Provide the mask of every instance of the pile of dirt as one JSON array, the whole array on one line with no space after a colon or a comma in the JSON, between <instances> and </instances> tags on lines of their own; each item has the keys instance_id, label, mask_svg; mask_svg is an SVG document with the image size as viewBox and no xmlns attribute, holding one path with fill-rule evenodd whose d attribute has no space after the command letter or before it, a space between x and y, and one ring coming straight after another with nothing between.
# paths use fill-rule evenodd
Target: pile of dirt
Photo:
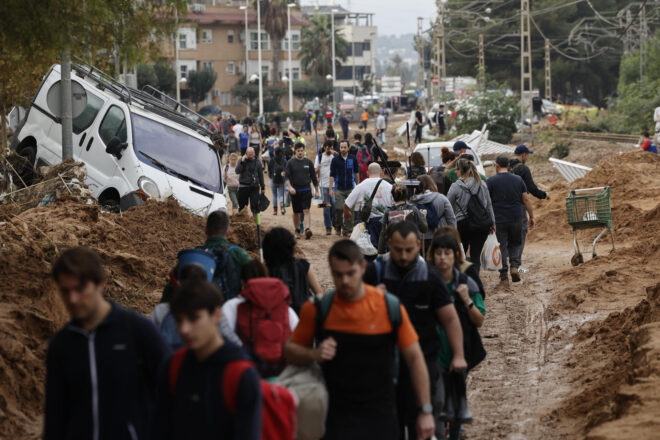
<instances>
[{"instance_id":1,"label":"pile of dirt","mask_svg":"<svg viewBox=\"0 0 660 440\"><path fill-rule=\"evenodd\" d=\"M566 199L570 190L574 189L610 186L612 216L615 239L622 238L626 239L639 236L639 231L648 231L650 235L660 231L660 218L651 212L658 212L660 197L660 181L657 177L660 173L660 156L638 151L609 156L602 160L584 177L576 180L569 185L562 183L555 183L549 189L551 201L533 199L537 227L530 232L529 241L556 240L572 240L572 228L567 224ZM580 235L595 237L592 231Z\"/></svg>"},{"instance_id":2,"label":"pile of dirt","mask_svg":"<svg viewBox=\"0 0 660 440\"><path fill-rule=\"evenodd\" d=\"M55 200L53 204L18 212L0 208L0 297L0 430L5 438L37 438L41 430L45 369L44 359L48 340L67 320L67 315L49 276L51 264L59 253L70 246L85 245L97 250L102 257L109 275L106 294L112 300L143 313L150 313L159 299L170 269L174 263L179 250L200 245L205 239L204 220L185 211L172 199L165 202L150 201L119 214L105 213L96 205L87 205L71 200ZM256 248L256 233L251 236L255 224L234 215L233 235L230 240L254 252Z\"/></svg>"}]
</instances>

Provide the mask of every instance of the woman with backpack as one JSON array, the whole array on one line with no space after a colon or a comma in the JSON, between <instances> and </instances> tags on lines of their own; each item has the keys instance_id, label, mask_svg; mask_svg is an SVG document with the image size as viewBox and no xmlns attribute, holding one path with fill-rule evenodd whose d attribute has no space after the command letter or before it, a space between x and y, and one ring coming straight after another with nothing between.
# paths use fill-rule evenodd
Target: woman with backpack
<instances>
[{"instance_id":1,"label":"woman with backpack","mask_svg":"<svg viewBox=\"0 0 660 440\"><path fill-rule=\"evenodd\" d=\"M383 215L382 220L383 225L381 231L378 243L378 254L384 254L387 250L386 241L387 229L390 223L401 221L410 221L414 222L422 233L426 233L428 229L426 218L414 204L408 203L408 190L406 186L400 183L396 183L392 188L392 197L395 204L386 210Z\"/></svg>"},{"instance_id":2,"label":"woman with backpack","mask_svg":"<svg viewBox=\"0 0 660 440\"><path fill-rule=\"evenodd\" d=\"M477 283L470 277L460 271L462 256L459 242L453 232L443 232L434 236L427 258L440 272L457 311L463 332L464 351L469 371L478 365L486 356L478 330L483 324L486 312L483 295ZM438 325L437 329L440 336L440 349L438 361L442 375L436 384L436 400L433 404L436 414L436 438L446 439L445 423L449 421L449 440L460 440L461 424L472 422L472 416L468 408L465 390L465 378L449 373L451 361L453 355L443 328ZM454 399L454 405L445 405L446 399ZM453 394L445 385L454 386Z\"/></svg>"},{"instance_id":3,"label":"woman with backpack","mask_svg":"<svg viewBox=\"0 0 660 440\"><path fill-rule=\"evenodd\" d=\"M281 214L285 216L286 210L284 204L284 195L285 191L284 187L285 181L285 171L287 162L281 147L275 148L274 153L269 162L268 171L271 181L272 197L273 215L277 215L278 211L278 199L281 209Z\"/></svg>"},{"instance_id":4,"label":"woman with backpack","mask_svg":"<svg viewBox=\"0 0 660 440\"><path fill-rule=\"evenodd\" d=\"M295 238L290 231L282 227L274 227L263 238L263 256L270 276L281 279L288 287L291 295L291 306L295 312L299 313L301 306L309 299L312 294L322 294L323 292L312 271L310 263L306 259L294 257L296 244Z\"/></svg>"},{"instance_id":5,"label":"woman with backpack","mask_svg":"<svg viewBox=\"0 0 660 440\"><path fill-rule=\"evenodd\" d=\"M447 225L456 227L456 219L451 205L447 197L437 191L437 187L431 177L427 175L417 176L420 184L416 189L415 194L410 200L422 211L426 210L426 219L428 227L428 231L423 234L424 245L423 249L429 249L431 242L433 236L438 227Z\"/></svg>"},{"instance_id":6,"label":"woman with backpack","mask_svg":"<svg viewBox=\"0 0 660 440\"><path fill-rule=\"evenodd\" d=\"M461 158L456 163L456 169L458 180L450 187L447 197L454 208L457 222L457 226L465 252L470 254L470 260L475 266L477 273L480 269L480 255L489 233L495 229L495 219L492 204L487 185L482 180L473 162L467 159Z\"/></svg>"},{"instance_id":7,"label":"woman with backpack","mask_svg":"<svg viewBox=\"0 0 660 440\"><path fill-rule=\"evenodd\" d=\"M419 152L413 152L410 157L411 165L410 169L408 172L408 179L411 180L417 179L419 176L427 174L425 164L424 156Z\"/></svg>"},{"instance_id":8,"label":"woman with backpack","mask_svg":"<svg viewBox=\"0 0 660 440\"><path fill-rule=\"evenodd\" d=\"M387 163L388 157L385 151L377 145L377 143L373 137L372 133L365 133L365 146L369 149L369 153L371 157L371 162L379 162L384 170Z\"/></svg>"}]
</instances>

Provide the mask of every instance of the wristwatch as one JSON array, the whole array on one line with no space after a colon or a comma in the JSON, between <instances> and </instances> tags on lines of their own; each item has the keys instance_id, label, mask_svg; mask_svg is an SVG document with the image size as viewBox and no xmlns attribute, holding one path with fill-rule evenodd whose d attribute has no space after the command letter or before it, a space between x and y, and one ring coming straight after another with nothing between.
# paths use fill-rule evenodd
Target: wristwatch
<instances>
[{"instance_id":1,"label":"wristwatch","mask_svg":"<svg viewBox=\"0 0 660 440\"><path fill-rule=\"evenodd\" d=\"M433 408L431 404L429 403L425 403L427 404L422 405L419 409L422 414L432 414L433 412Z\"/></svg>"}]
</instances>

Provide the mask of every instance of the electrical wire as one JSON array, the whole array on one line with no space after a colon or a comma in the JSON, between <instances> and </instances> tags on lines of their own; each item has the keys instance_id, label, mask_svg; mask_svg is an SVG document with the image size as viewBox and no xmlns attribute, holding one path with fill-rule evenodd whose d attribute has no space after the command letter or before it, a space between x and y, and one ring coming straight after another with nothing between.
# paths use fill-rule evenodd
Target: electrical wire
<instances>
[{"instance_id":1,"label":"electrical wire","mask_svg":"<svg viewBox=\"0 0 660 440\"><path fill-rule=\"evenodd\" d=\"M560 55L566 58L576 61L586 61L597 57L605 53L609 48L602 48L598 53L585 57L575 57L568 54L564 52L551 42L548 44ZM538 25L535 21L533 17L530 17L531 22L532 22L539 33L544 39L546 38Z\"/></svg>"}]
</instances>

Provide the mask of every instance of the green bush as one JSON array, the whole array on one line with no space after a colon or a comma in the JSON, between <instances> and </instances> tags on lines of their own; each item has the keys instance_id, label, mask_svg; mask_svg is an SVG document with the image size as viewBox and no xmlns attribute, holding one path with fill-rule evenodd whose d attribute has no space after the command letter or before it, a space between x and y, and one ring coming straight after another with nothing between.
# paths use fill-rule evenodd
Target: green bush
<instances>
[{"instance_id":1,"label":"green bush","mask_svg":"<svg viewBox=\"0 0 660 440\"><path fill-rule=\"evenodd\" d=\"M562 159L568 156L570 152L569 144L560 143L556 143L548 152L548 158L553 157L558 159Z\"/></svg>"},{"instance_id":2,"label":"green bush","mask_svg":"<svg viewBox=\"0 0 660 440\"><path fill-rule=\"evenodd\" d=\"M489 139L502 143L508 143L511 139L517 130L516 123L519 113L519 107L514 100L506 95L504 90L498 90L472 96L463 101L460 101L456 108L457 115L456 120L456 127L459 133L470 133L474 130L481 130L485 123L489 133Z\"/></svg>"}]
</instances>

